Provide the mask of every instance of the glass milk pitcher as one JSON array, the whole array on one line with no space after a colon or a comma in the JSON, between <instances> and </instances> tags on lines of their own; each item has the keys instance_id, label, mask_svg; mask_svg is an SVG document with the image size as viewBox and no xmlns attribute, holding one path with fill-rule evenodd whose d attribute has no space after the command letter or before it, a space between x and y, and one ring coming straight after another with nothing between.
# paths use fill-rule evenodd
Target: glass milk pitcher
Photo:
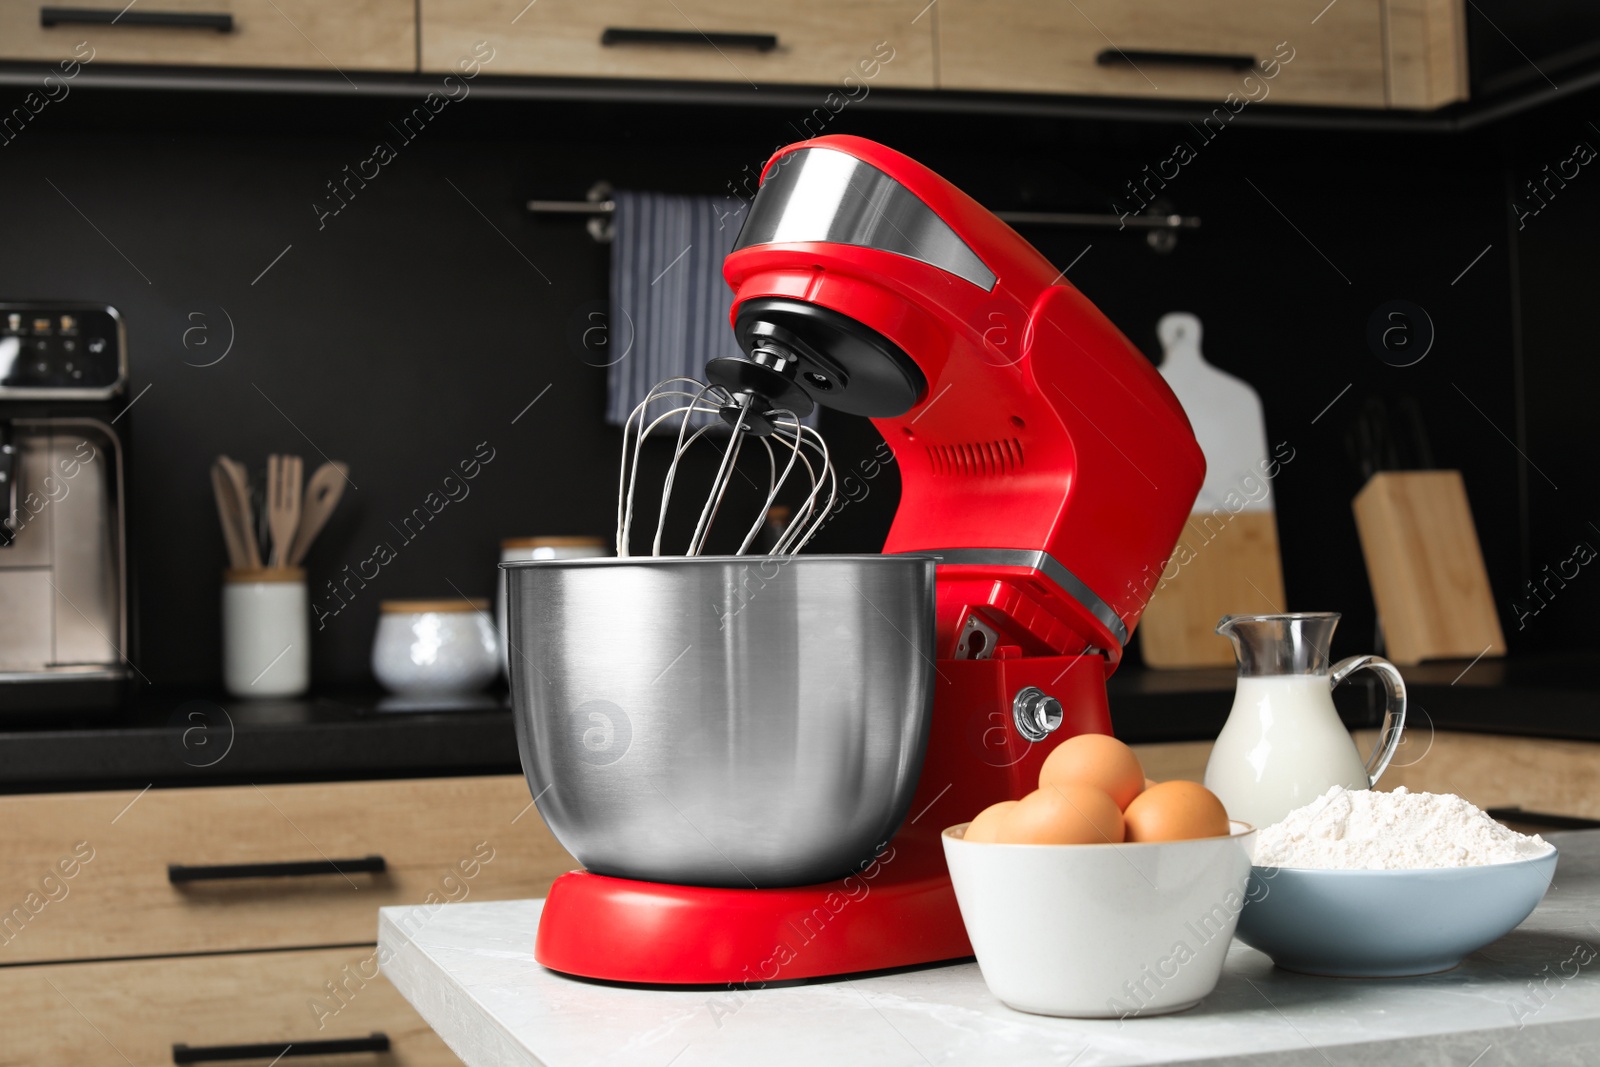
<instances>
[{"instance_id":1,"label":"glass milk pitcher","mask_svg":"<svg viewBox=\"0 0 1600 1067\"><path fill-rule=\"evenodd\" d=\"M1230 715L1210 755L1203 783L1222 801L1230 817L1264 828L1337 785L1359 790L1373 786L1389 764L1401 739L1406 709L1405 685L1398 670L1388 661L1373 655L1354 656L1330 667L1328 650L1339 613L1297 613L1272 615L1225 615L1215 630L1232 641L1238 664L1237 688ZM1330 691L1351 674L1366 667L1378 673L1388 693L1383 733L1377 748L1364 764L1337 712Z\"/></svg>"}]
</instances>

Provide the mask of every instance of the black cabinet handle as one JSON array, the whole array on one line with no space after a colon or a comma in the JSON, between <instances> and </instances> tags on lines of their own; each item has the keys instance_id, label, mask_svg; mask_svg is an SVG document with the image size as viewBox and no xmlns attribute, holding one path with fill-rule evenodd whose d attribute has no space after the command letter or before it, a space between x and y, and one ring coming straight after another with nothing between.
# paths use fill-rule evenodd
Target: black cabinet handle
<instances>
[{"instance_id":1,"label":"black cabinet handle","mask_svg":"<svg viewBox=\"0 0 1600 1067\"><path fill-rule=\"evenodd\" d=\"M1251 55L1168 51L1104 49L1096 55L1096 63L1100 66L1126 65L1131 66L1154 65L1220 68L1230 70L1245 70L1253 68L1256 64L1255 57Z\"/></svg>"},{"instance_id":2,"label":"black cabinet handle","mask_svg":"<svg viewBox=\"0 0 1600 1067\"><path fill-rule=\"evenodd\" d=\"M264 1060L306 1056L348 1054L370 1052L381 1053L390 1051L390 1039L383 1032L375 1032L366 1037L305 1041L203 1046L172 1045L173 1064L185 1064L260 1059Z\"/></svg>"},{"instance_id":3,"label":"black cabinet handle","mask_svg":"<svg viewBox=\"0 0 1600 1067\"><path fill-rule=\"evenodd\" d=\"M230 13L172 12L105 8L79 8L46 6L40 8L40 25L45 28L73 24L162 27L212 30L223 33L233 32L235 25L233 17Z\"/></svg>"},{"instance_id":4,"label":"black cabinet handle","mask_svg":"<svg viewBox=\"0 0 1600 1067\"><path fill-rule=\"evenodd\" d=\"M728 33L607 27L601 33L600 42L605 47L635 44L654 45L658 44L699 46L704 47L746 49L762 52L773 51L778 45L778 37L773 34L749 33Z\"/></svg>"},{"instance_id":5,"label":"black cabinet handle","mask_svg":"<svg viewBox=\"0 0 1600 1067\"><path fill-rule=\"evenodd\" d=\"M202 881L363 873L382 873L386 871L386 861L382 855L372 855L354 859L293 861L244 864L191 865L169 864L167 870L169 882L174 885Z\"/></svg>"}]
</instances>

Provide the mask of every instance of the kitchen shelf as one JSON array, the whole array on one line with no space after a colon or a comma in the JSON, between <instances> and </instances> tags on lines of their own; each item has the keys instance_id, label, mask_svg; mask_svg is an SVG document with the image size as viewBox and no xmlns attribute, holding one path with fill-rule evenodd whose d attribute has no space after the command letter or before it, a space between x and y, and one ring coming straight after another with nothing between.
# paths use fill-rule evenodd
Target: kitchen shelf
<instances>
[{"instance_id":1,"label":"kitchen shelf","mask_svg":"<svg viewBox=\"0 0 1600 1067\"><path fill-rule=\"evenodd\" d=\"M222 95L314 96L327 99L418 98L439 88L439 75L209 68L98 64L82 69L73 81L74 90L145 91L203 96ZM820 86L731 84L637 79L502 77L485 74L472 81L472 98L562 105L584 103L677 107L725 107L807 113L817 106ZM937 115L1172 124L1203 121L1216 106L1214 101L1148 100L1095 96L881 88L851 104L853 110ZM1244 109L1230 120L1230 125L1261 128L1446 134L1461 132L1510 117L1600 85L1600 67L1575 72L1558 88L1543 87L1429 111L1282 105ZM0 86L35 87L55 68L28 62L0 62Z\"/></svg>"},{"instance_id":2,"label":"kitchen shelf","mask_svg":"<svg viewBox=\"0 0 1600 1067\"><path fill-rule=\"evenodd\" d=\"M511 713L502 696L486 695L473 707L389 713L380 709L381 696L368 691L282 701L233 701L192 694L145 697L126 710L92 718L56 717L0 721L0 793L365 779L520 773ZM1564 653L1504 660L1448 661L1404 668L1414 725L1429 721L1436 730L1600 742L1600 653ZM1108 689L1113 729L1129 743L1208 741L1216 737L1230 710L1236 675L1232 668L1153 671L1129 661L1112 677ZM1382 695L1374 680L1357 677L1334 691L1341 716L1352 730L1381 724Z\"/></svg>"},{"instance_id":3,"label":"kitchen shelf","mask_svg":"<svg viewBox=\"0 0 1600 1067\"><path fill-rule=\"evenodd\" d=\"M1470 661L1445 661L1402 668L1413 705L1426 711L1436 729L1584 741L1600 741L1600 652L1562 652L1495 660L1485 659L1469 665Z\"/></svg>"},{"instance_id":4,"label":"kitchen shelf","mask_svg":"<svg viewBox=\"0 0 1600 1067\"><path fill-rule=\"evenodd\" d=\"M233 701L186 694L142 699L126 710L91 718L9 721L0 726L0 794L177 786L200 786L521 773L510 710L495 698L485 697L483 707L397 712L378 711L380 697L367 693L295 700Z\"/></svg>"},{"instance_id":5,"label":"kitchen shelf","mask_svg":"<svg viewBox=\"0 0 1600 1067\"><path fill-rule=\"evenodd\" d=\"M1600 653L1567 652L1499 659L1437 661L1400 668L1407 685L1411 721L1415 726L1427 721L1437 730L1600 742ZM1226 719L1234 686L1233 668L1154 671L1130 662L1108 684L1113 725L1117 735L1131 742L1213 740ZM1383 701L1377 680L1358 675L1334 691L1342 718L1351 729L1375 728L1381 724Z\"/></svg>"},{"instance_id":6,"label":"kitchen shelf","mask_svg":"<svg viewBox=\"0 0 1600 1067\"><path fill-rule=\"evenodd\" d=\"M1126 661L1108 683L1108 696L1114 734L1131 744L1214 740L1228 718L1237 681L1234 667L1154 670ZM1335 703L1345 724L1352 729L1378 726L1382 719L1382 695L1376 679L1357 676L1335 690Z\"/></svg>"}]
</instances>

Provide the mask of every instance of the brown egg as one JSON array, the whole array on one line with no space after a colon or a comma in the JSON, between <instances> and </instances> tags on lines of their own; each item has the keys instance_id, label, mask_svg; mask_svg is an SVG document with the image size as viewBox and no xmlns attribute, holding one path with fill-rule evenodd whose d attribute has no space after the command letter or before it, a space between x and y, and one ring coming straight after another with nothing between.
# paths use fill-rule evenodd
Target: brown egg
<instances>
[{"instance_id":1,"label":"brown egg","mask_svg":"<svg viewBox=\"0 0 1600 1067\"><path fill-rule=\"evenodd\" d=\"M1142 790L1145 776L1137 757L1127 745L1114 738L1099 734L1082 734L1067 739L1055 748L1045 760L1040 773L1040 786L1070 782L1092 786L1107 794L1123 810Z\"/></svg>"},{"instance_id":2,"label":"brown egg","mask_svg":"<svg viewBox=\"0 0 1600 1067\"><path fill-rule=\"evenodd\" d=\"M1079 844L1120 843L1123 839L1122 814L1108 795L1091 786L1068 782L1049 786L1031 793L1007 812L1001 821L996 841L1006 844Z\"/></svg>"},{"instance_id":3,"label":"brown egg","mask_svg":"<svg viewBox=\"0 0 1600 1067\"><path fill-rule=\"evenodd\" d=\"M1191 781L1175 780L1154 785L1135 798L1124 813L1127 840L1131 842L1176 841L1227 835L1230 831L1229 820L1221 801L1202 785Z\"/></svg>"},{"instance_id":4,"label":"brown egg","mask_svg":"<svg viewBox=\"0 0 1600 1067\"><path fill-rule=\"evenodd\" d=\"M972 820L964 835L964 840L971 842L995 842L1004 816L1020 802L1012 800L1007 800L995 804L985 809Z\"/></svg>"}]
</instances>

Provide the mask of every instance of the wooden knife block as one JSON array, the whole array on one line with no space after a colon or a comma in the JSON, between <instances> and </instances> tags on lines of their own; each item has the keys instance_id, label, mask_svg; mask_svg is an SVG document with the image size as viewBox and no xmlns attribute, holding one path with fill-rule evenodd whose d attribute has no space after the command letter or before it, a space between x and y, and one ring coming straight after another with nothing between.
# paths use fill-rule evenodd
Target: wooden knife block
<instances>
[{"instance_id":1,"label":"wooden knife block","mask_svg":"<svg viewBox=\"0 0 1600 1067\"><path fill-rule=\"evenodd\" d=\"M1384 633L1387 658L1398 664L1411 665L1430 659L1505 655L1505 643L1460 471L1436 471L1386 472L1375 474L1353 500L1353 508L1373 595Z\"/></svg>"},{"instance_id":2,"label":"wooden knife block","mask_svg":"<svg viewBox=\"0 0 1600 1067\"><path fill-rule=\"evenodd\" d=\"M1214 631L1219 620L1225 614L1270 613L1286 610L1275 515L1272 511L1248 511L1223 519L1206 511L1191 514L1171 560L1160 576L1150 576L1158 585L1138 625L1143 659L1150 668L1175 668L1235 665L1232 644Z\"/></svg>"}]
</instances>

